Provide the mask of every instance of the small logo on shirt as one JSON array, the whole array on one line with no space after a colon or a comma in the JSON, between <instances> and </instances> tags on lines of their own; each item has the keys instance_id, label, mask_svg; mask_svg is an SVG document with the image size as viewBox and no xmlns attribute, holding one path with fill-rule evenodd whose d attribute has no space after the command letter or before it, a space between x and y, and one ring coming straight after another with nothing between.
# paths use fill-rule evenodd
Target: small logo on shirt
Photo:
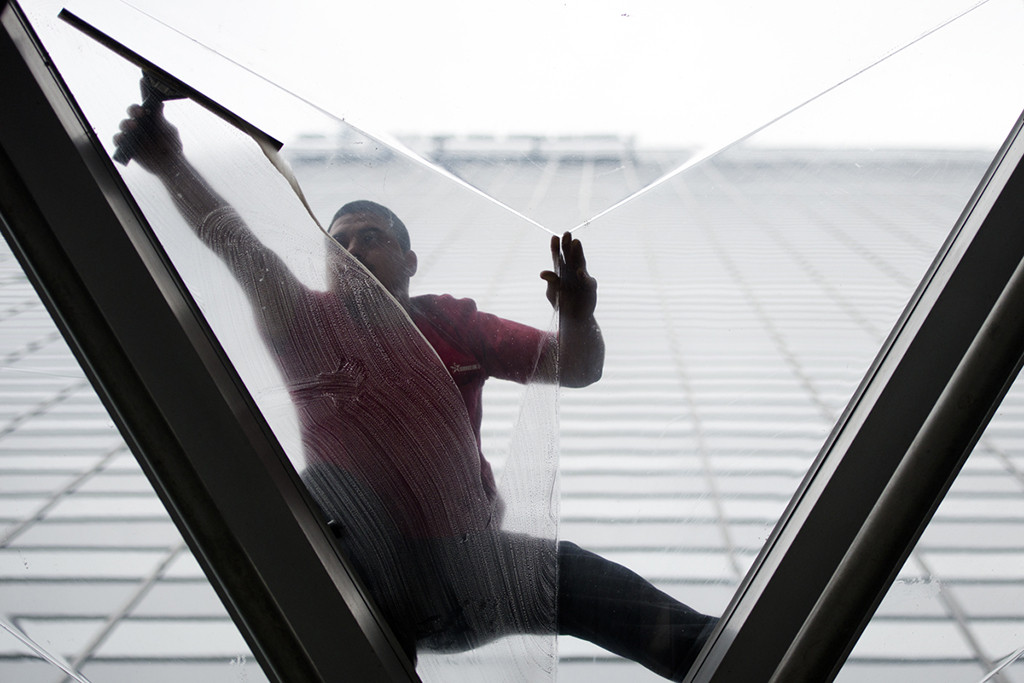
<instances>
[{"instance_id":1,"label":"small logo on shirt","mask_svg":"<svg viewBox=\"0 0 1024 683\"><path fill-rule=\"evenodd\" d=\"M464 365L456 363L451 363L450 370L452 374L475 371L480 370L482 366L478 363Z\"/></svg>"}]
</instances>

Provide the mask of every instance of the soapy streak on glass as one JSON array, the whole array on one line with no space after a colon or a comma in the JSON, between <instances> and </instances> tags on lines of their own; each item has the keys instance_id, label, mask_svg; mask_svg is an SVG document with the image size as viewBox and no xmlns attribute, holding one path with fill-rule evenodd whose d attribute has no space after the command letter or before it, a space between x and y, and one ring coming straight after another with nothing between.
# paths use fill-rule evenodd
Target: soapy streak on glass
<instances>
[{"instance_id":1,"label":"soapy streak on glass","mask_svg":"<svg viewBox=\"0 0 1024 683\"><path fill-rule=\"evenodd\" d=\"M329 519L341 524L343 541L393 628L401 631L402 641L439 652L473 651L473 658L485 657L478 646L493 642L502 661L528 662L549 676L554 671L555 581L562 585L560 623L576 624L597 643L611 643L666 674L685 664L688 644L703 630L707 620L602 559L573 552L556 568L554 404L531 402L528 408L547 419L527 419L513 441L521 468L506 468L503 484L509 508L520 507L529 536L502 528L498 504L485 494L481 463L462 399L437 357L394 300L354 258L331 241L323 254L324 234L309 222L296 198L276 196L289 188L266 162L251 170L240 155L222 152L202 172L226 192L237 175L246 181L227 205L195 188L188 168L162 169L177 207L202 243L222 260L251 303L258 334L273 352L284 382L256 394L257 402L287 392L299 417L305 482ZM251 332L241 334L212 313L211 299L234 288L209 278L219 270L176 251L193 241L175 234L147 201L141 202L172 260L190 272L182 273L232 359L253 355ZM309 289L276 252L265 246L273 231L282 231L290 262L305 271L321 270L327 282L327 291ZM622 617L581 604L573 589L582 588L595 600L630 601ZM663 633L662 617L670 618L671 646L664 639L644 640L634 613L650 617L641 626ZM176 121L191 134L195 106L176 107ZM529 357L554 349L547 335L540 335ZM149 191L142 182L135 193L148 200ZM306 223L306 240L296 234L300 223ZM235 168L226 174L221 170L232 160Z\"/></svg>"},{"instance_id":2,"label":"soapy streak on glass","mask_svg":"<svg viewBox=\"0 0 1024 683\"><path fill-rule=\"evenodd\" d=\"M542 668L553 670L554 598L554 528L545 536L515 537L495 531L496 516L482 490L479 456L461 398L443 366L399 305L360 264L316 227L281 177L252 147L251 142L187 102L173 107L173 121L182 129L187 148L202 149L207 128L219 139L235 137L236 150L222 151L201 172L227 196L231 205L187 216L199 239L227 265L231 278L196 247L188 229L170 213L158 187L128 167L125 174L148 217L228 353L239 366L251 365L252 357L264 358L257 337L272 349L281 378L272 378L264 366L250 369L242 375L274 427L281 407L290 403L296 413L302 449L289 451L328 518L341 522L347 547L363 560L363 576L375 586L375 595L395 594L383 606L393 627L408 627L411 615L387 611L407 604L414 587L399 583L426 550L442 565L436 568L420 567L423 585L430 585L430 577L446 576L469 624L439 630L420 643L443 652L472 649L496 636L507 635L494 645L498 656L543 663ZM232 281L239 283L256 319L248 322ZM545 482L550 476L527 464L523 481ZM502 611L507 600L487 599L487 595L517 597L513 612ZM528 446L532 459L551 450L541 442ZM541 466L553 472L552 459L541 457ZM326 293L308 283L327 281ZM187 213L194 209L184 200L178 206ZM278 253L263 244L281 245ZM474 613L480 603L486 613ZM551 431L538 437L551 440Z\"/></svg>"},{"instance_id":3,"label":"soapy streak on glass","mask_svg":"<svg viewBox=\"0 0 1024 683\"><path fill-rule=\"evenodd\" d=\"M300 403L300 418L308 425L305 454L292 445L288 452L301 468L304 455L323 454L325 446L334 458L368 444L374 455L398 453L407 455L402 467L386 468L380 457L355 459L381 476L369 477L375 488L397 482L387 497L410 509L398 518L413 545L423 536L461 538L466 531L487 525L491 513L480 494L476 444L464 418L465 410L445 370L406 316L372 277L311 222L295 197L249 139L186 102L167 105L175 110L175 121L187 129L195 120L200 131L186 131L186 138L208 165L203 170L246 214L246 221L289 258L285 265L272 250L259 248L228 210L205 218L221 223L207 241L240 271L234 279L193 238L162 189L133 166L124 171L140 202L253 393L276 429L282 413L294 413L292 398ZM535 592L524 586L503 586L489 594L520 597L514 624L496 624L492 613L485 628L498 631L553 633L553 528L546 537L523 540L512 555L491 558L470 556L472 547L488 548L477 538L459 548L447 543L447 562L461 562L476 571L451 572L468 591L477 590L483 579L518 576L533 585L532 571L543 583ZM345 306L322 305L305 329L320 343L286 333L276 336L277 351L291 350L283 365L298 374L287 388L256 338L260 327L272 327L294 312L286 298L292 294L311 299L331 273L349 289L333 299ZM534 668L553 670L553 635L546 635L539 645L528 645L526 638L504 638L491 649L495 658L534 663ZM345 449L317 441L333 437L325 423L344 413L344 406L320 406L339 398L307 390L330 381L363 389L340 398L377 404L355 406L343 431ZM99 81L81 86L90 120L97 92L108 97L118 66L96 64L88 77ZM342 329L330 315L353 321L357 328L346 341L345 359L337 358L336 336ZM236 281L255 293L253 309L267 325L255 324L242 302ZM550 528L553 484L543 485L545 525ZM397 512L393 503L368 516L371 524ZM352 484L326 475L317 481L319 488ZM348 491L368 505L381 492ZM544 482L543 474L529 467L522 480ZM137 83L138 71L121 67L124 82ZM437 460L449 456L462 460L447 470ZM472 647L478 643L438 643L437 647ZM400 573L383 568L374 577L396 577ZM550 447L530 448L530 455L550 453ZM334 352L327 366L310 365ZM367 539L382 540L382 533L366 532ZM417 452L429 454L433 461L414 459ZM396 436L405 443L376 441ZM328 257L340 271L329 273ZM450 495L433 498L440 489ZM484 658L479 649L470 658ZM238 240L226 246L220 239ZM550 457L541 461L552 469ZM552 404L545 413L556 414ZM351 352L360 345L362 355Z\"/></svg>"}]
</instances>

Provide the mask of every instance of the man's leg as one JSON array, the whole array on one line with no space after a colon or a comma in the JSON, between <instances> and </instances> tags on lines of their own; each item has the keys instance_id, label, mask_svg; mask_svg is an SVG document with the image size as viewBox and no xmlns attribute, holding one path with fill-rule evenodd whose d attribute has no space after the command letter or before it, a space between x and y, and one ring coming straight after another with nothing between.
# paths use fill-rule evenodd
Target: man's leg
<instances>
[{"instance_id":1,"label":"man's leg","mask_svg":"<svg viewBox=\"0 0 1024 683\"><path fill-rule=\"evenodd\" d=\"M550 634L556 626L559 633L583 638L669 678L682 678L717 620L694 611L660 591L634 572L570 543L538 538L501 532L476 532L457 539L403 539L385 507L371 491L337 468L322 465L308 468L303 477L377 604L407 651L414 657L414 644L437 651L458 651L477 647L495 638L519 633Z\"/></svg>"},{"instance_id":2,"label":"man's leg","mask_svg":"<svg viewBox=\"0 0 1024 683\"><path fill-rule=\"evenodd\" d=\"M559 542L558 615L558 633L564 635L571 635L594 643L614 653L637 662L660 675L673 680L681 680L686 674L718 619L701 614L659 590L637 574L626 568L568 542Z\"/></svg>"},{"instance_id":3,"label":"man's leg","mask_svg":"<svg viewBox=\"0 0 1024 683\"><path fill-rule=\"evenodd\" d=\"M478 531L456 538L432 539L402 537L386 506L373 491L339 468L327 465L313 465L303 473L304 482L320 506L340 544L406 651L414 653L416 647L441 652L456 652L472 649L500 637L516 634L554 634L557 557L555 540L497 531Z\"/></svg>"},{"instance_id":4,"label":"man's leg","mask_svg":"<svg viewBox=\"0 0 1024 683\"><path fill-rule=\"evenodd\" d=\"M399 534L387 508L369 488L341 469L330 465L319 464L308 467L302 475L303 482L319 505L328 525L338 540L341 548L411 661L415 664L419 614L415 612L415 603L409 596L421 591L419 578L408 560L410 553L407 542Z\"/></svg>"}]
</instances>

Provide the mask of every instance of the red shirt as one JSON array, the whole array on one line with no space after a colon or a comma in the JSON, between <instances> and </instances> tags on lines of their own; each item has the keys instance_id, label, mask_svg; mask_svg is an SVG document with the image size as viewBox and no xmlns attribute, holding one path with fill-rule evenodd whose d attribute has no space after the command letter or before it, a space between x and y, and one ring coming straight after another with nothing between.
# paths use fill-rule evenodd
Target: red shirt
<instances>
[{"instance_id":1,"label":"red shirt","mask_svg":"<svg viewBox=\"0 0 1024 683\"><path fill-rule=\"evenodd\" d=\"M481 450L482 393L485 381L489 376L524 383L532 376L541 353L550 338L549 334L538 329L478 311L475 301L469 298L457 299L449 295L422 295L410 299L409 314L416 326L435 350L459 389L467 410L480 453L482 483L492 503L497 495L493 473Z\"/></svg>"},{"instance_id":2,"label":"red shirt","mask_svg":"<svg viewBox=\"0 0 1024 683\"><path fill-rule=\"evenodd\" d=\"M480 472L479 427L475 432L466 416L465 398L455 388L428 342L410 324L406 312L353 257L339 250L329 262L330 290L314 292L295 276L276 252L263 245L233 208L222 206L210 211L194 229L198 237L225 262L248 297L262 338L275 360L297 413L306 463L338 467L375 492L391 511L401 532L408 537L451 538L494 525L494 501L482 482L494 479ZM467 322L454 312L453 324L460 330ZM326 491L323 495L345 495L344 491ZM271 396L276 386L265 388Z\"/></svg>"}]
</instances>

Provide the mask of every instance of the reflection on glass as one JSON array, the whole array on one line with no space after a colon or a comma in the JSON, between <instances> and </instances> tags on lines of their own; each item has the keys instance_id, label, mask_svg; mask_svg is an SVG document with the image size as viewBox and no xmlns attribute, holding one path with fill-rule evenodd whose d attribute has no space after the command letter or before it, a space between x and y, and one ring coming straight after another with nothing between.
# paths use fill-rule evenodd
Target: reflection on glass
<instances>
[{"instance_id":1,"label":"reflection on glass","mask_svg":"<svg viewBox=\"0 0 1024 683\"><path fill-rule=\"evenodd\" d=\"M693 168L575 232L585 244L588 270L601 282L598 314L608 347L603 379L589 388L560 396L560 445L554 439L555 392L542 384L487 383L479 435L456 416L464 402L396 302L316 226L251 141L185 102L167 103L166 116L181 129L189 159L237 215L226 209L192 216L208 246L201 245L178 211L163 188L133 162L124 171L164 244L293 460L325 500L359 502L361 510L326 508L343 538L375 524L377 538L396 539L384 561L430 553L443 564L479 567L476 551L496 553L483 576L520 576L519 561L533 559L528 581L550 580L558 538L570 539L651 579L660 589L706 614L720 613L983 171L992 152L907 150L915 138L890 123L905 111L949 112L948 93L974 93L970 115L948 121L949 137L983 127L997 143L1006 131L986 118L1002 111L1007 131L1016 112L990 104L970 73L953 75L930 67L942 53L974 54L978 35L973 15L884 65L888 79L867 73L748 142ZM547 331L553 317L536 272L549 267L548 235L531 222L324 116L329 136L286 148L314 217L328 230L340 205L363 197L392 208L408 228L417 259L408 294L444 293L473 298L478 307ZM581 134L569 137L433 136L406 139L419 153L556 233L586 220L677 167L686 154L635 147L628 133L607 139ZM516 678L522 667L533 675L553 675L554 590L539 599L546 627L495 614L488 633L439 618L423 626L433 649L463 649L503 630L546 630L549 638L504 638L459 657L421 656L420 671L437 680ZM97 60L91 74L73 73L72 85L106 143L128 103L137 100L138 72L86 45L68 53ZM562 639L560 678L635 677L645 674L580 639ZM844 115L854 101L892 135L884 149L776 150L779 141L800 149L816 134L833 141L860 138ZM337 455L370 467L354 482L335 472L321 442L340 430L339 411L374 418L366 424L343 423L346 439L364 438L364 452L345 441ZM395 478L393 454L415 451L448 460L442 471L455 476L471 461L481 470L466 480L425 470ZM328 380L345 389L369 381L374 411L323 392ZM500 556L508 530L529 535L532 555ZM435 482L444 495L429 501L462 501L449 507L425 504L421 486ZM509 592L473 581L461 587L464 596ZM455 556L444 539L465 533L471 552ZM743 133L778 111L773 105L734 130ZM294 301L305 301L318 317L297 322ZM353 360L336 350L358 342L367 350ZM497 493L489 490L484 462L493 467ZM996 66L1009 82L1016 77L1008 62ZM391 577L391 569L377 565L366 575ZM283 319L301 336L273 329ZM843 76L859 57L828 72ZM938 17L928 14L912 26L932 26ZM362 456L384 450L391 460ZM327 304L325 291L346 305ZM377 376L377 360L392 358Z\"/></svg>"},{"instance_id":2,"label":"reflection on glass","mask_svg":"<svg viewBox=\"0 0 1024 683\"><path fill-rule=\"evenodd\" d=\"M1024 665L1019 660L1024 641L1024 549L1020 541L1024 523L1024 475L1021 443L1024 396L1019 378L1011 389L856 646L837 680L844 682L930 680L1013 683L1024 678Z\"/></svg>"}]
</instances>

